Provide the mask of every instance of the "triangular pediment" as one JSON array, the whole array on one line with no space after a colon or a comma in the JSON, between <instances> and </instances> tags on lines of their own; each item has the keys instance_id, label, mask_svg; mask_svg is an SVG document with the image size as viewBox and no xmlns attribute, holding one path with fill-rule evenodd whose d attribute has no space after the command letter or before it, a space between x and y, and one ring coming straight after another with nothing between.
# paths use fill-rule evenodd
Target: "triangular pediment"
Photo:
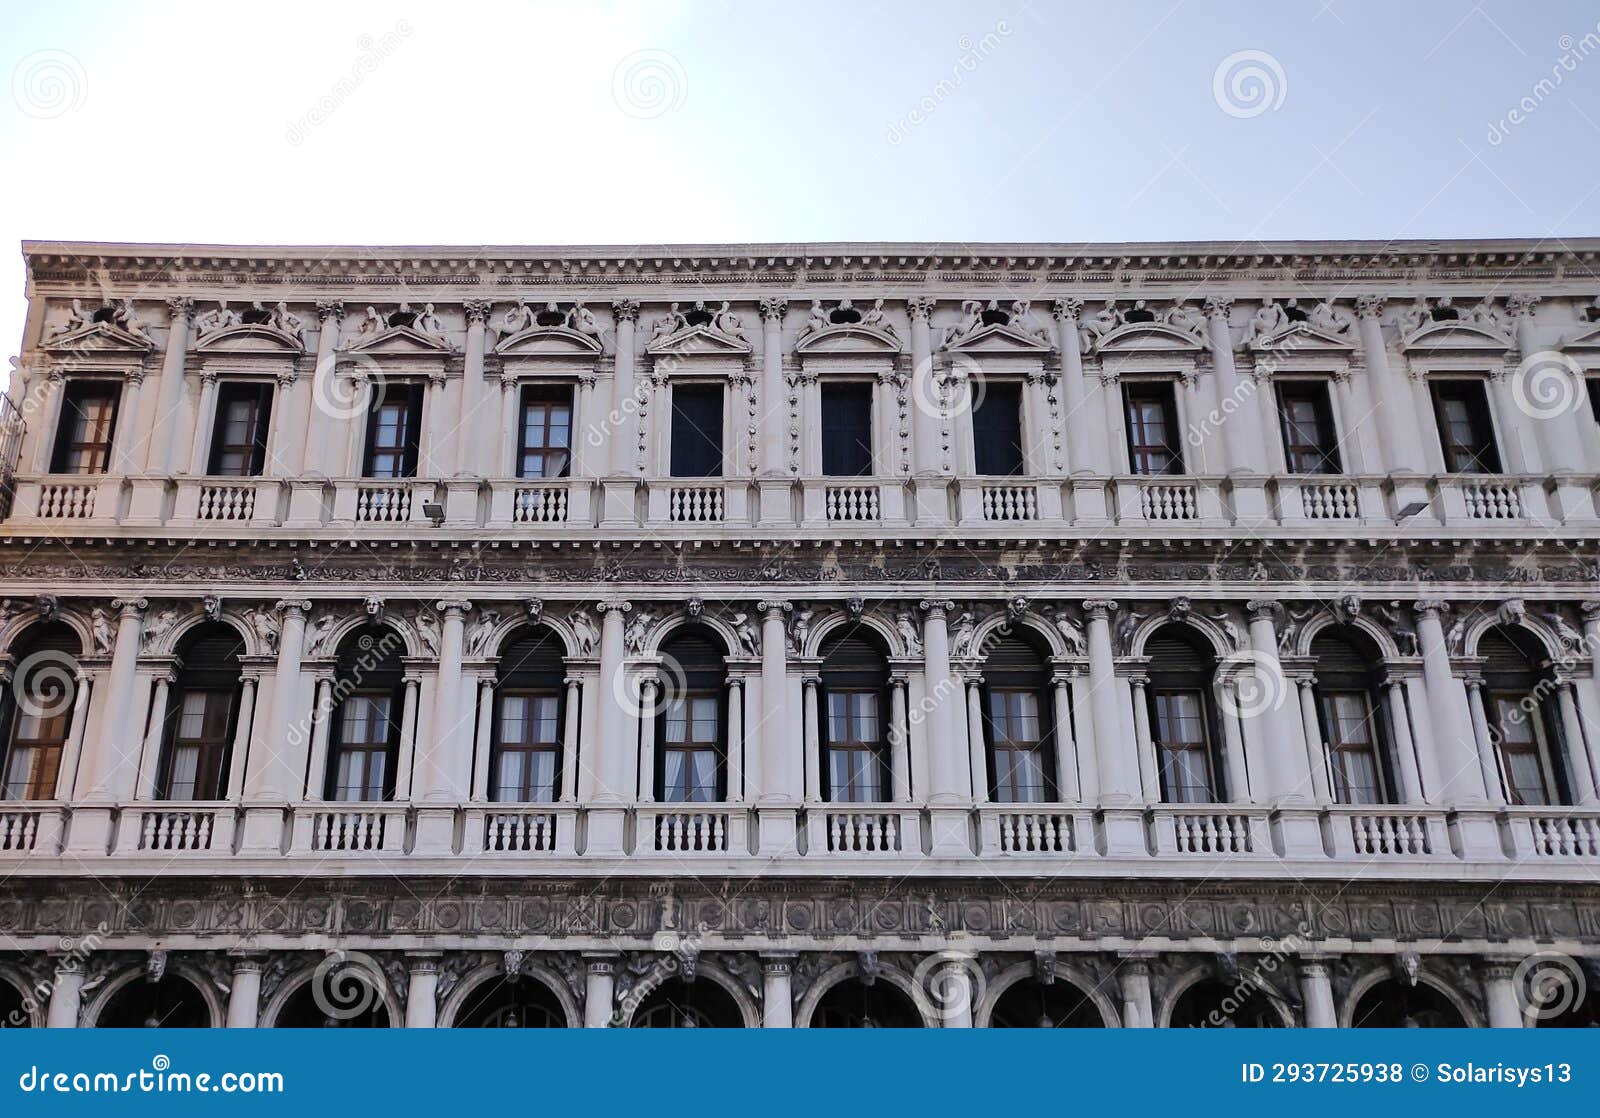
<instances>
[{"instance_id":1,"label":"triangular pediment","mask_svg":"<svg viewBox=\"0 0 1600 1118\"><path fill-rule=\"evenodd\" d=\"M965 353L980 353L994 355L1025 355L1050 353L1053 348L1047 341L1012 324L992 323L979 326L969 334L947 345L947 350Z\"/></svg>"},{"instance_id":2,"label":"triangular pediment","mask_svg":"<svg viewBox=\"0 0 1600 1118\"><path fill-rule=\"evenodd\" d=\"M564 327L548 327L535 325L503 339L494 347L497 354L520 356L596 356L602 352L602 346L596 337Z\"/></svg>"},{"instance_id":3,"label":"triangular pediment","mask_svg":"<svg viewBox=\"0 0 1600 1118\"><path fill-rule=\"evenodd\" d=\"M195 345L196 351L220 353L304 353L304 345L300 338L266 324L239 324L205 334Z\"/></svg>"},{"instance_id":4,"label":"triangular pediment","mask_svg":"<svg viewBox=\"0 0 1600 1118\"><path fill-rule=\"evenodd\" d=\"M1349 353L1355 349L1355 343L1348 336L1332 333L1302 321L1294 323L1267 337L1253 339L1247 348L1255 352L1332 353Z\"/></svg>"},{"instance_id":5,"label":"triangular pediment","mask_svg":"<svg viewBox=\"0 0 1600 1118\"><path fill-rule=\"evenodd\" d=\"M1461 320L1449 320L1426 324L1403 340L1400 347L1407 352L1440 353L1447 352L1504 352L1515 347L1514 339L1483 326Z\"/></svg>"},{"instance_id":6,"label":"triangular pediment","mask_svg":"<svg viewBox=\"0 0 1600 1118\"><path fill-rule=\"evenodd\" d=\"M830 326L807 335L795 346L798 354L856 355L887 355L901 353L900 340L887 330L860 324L848 323Z\"/></svg>"},{"instance_id":7,"label":"triangular pediment","mask_svg":"<svg viewBox=\"0 0 1600 1118\"><path fill-rule=\"evenodd\" d=\"M1586 351L1595 351L1600 350L1600 324L1591 324L1585 329L1581 330L1573 336L1562 340L1557 347L1561 351L1573 350Z\"/></svg>"},{"instance_id":8,"label":"triangular pediment","mask_svg":"<svg viewBox=\"0 0 1600 1118\"><path fill-rule=\"evenodd\" d=\"M374 354L404 355L409 354L442 354L452 352L452 348L446 339L419 331L412 326L393 326L381 333L358 339L346 347L347 351Z\"/></svg>"},{"instance_id":9,"label":"triangular pediment","mask_svg":"<svg viewBox=\"0 0 1600 1118\"><path fill-rule=\"evenodd\" d=\"M693 325L652 341L648 347L648 352L652 354L697 355L746 355L752 352L751 346L745 341L715 330L711 326Z\"/></svg>"},{"instance_id":10,"label":"triangular pediment","mask_svg":"<svg viewBox=\"0 0 1600 1118\"><path fill-rule=\"evenodd\" d=\"M108 322L92 322L67 333L57 335L47 340L44 347L47 352L147 353L155 348L151 339L130 333Z\"/></svg>"},{"instance_id":11,"label":"triangular pediment","mask_svg":"<svg viewBox=\"0 0 1600 1118\"><path fill-rule=\"evenodd\" d=\"M1157 322L1134 322L1125 324L1100 336L1093 347L1093 351L1099 353L1144 354L1192 354L1206 349L1205 342L1199 336L1174 326Z\"/></svg>"}]
</instances>

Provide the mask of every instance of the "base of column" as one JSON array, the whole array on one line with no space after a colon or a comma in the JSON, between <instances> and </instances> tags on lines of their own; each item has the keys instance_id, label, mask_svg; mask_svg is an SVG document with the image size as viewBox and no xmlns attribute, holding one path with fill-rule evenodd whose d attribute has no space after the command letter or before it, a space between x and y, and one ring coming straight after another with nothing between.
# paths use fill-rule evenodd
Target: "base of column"
<instances>
[{"instance_id":1,"label":"base of column","mask_svg":"<svg viewBox=\"0 0 1600 1118\"><path fill-rule=\"evenodd\" d=\"M602 499L600 527L634 527L638 524L637 505L638 482L631 478L619 479L614 478L602 481Z\"/></svg>"},{"instance_id":2,"label":"base of column","mask_svg":"<svg viewBox=\"0 0 1600 1118\"><path fill-rule=\"evenodd\" d=\"M779 856L797 853L798 816L799 808L792 806L777 807L758 807L755 814L757 832L755 846L756 856Z\"/></svg>"},{"instance_id":3,"label":"base of column","mask_svg":"<svg viewBox=\"0 0 1600 1118\"><path fill-rule=\"evenodd\" d=\"M450 807L430 808L424 807L417 810L416 819L416 828L413 853L417 855L450 855L455 853L455 829L456 811Z\"/></svg>"},{"instance_id":4,"label":"base of column","mask_svg":"<svg viewBox=\"0 0 1600 1118\"><path fill-rule=\"evenodd\" d=\"M914 519L917 528L950 526L951 522L949 478L936 476L917 478L914 482Z\"/></svg>"},{"instance_id":5,"label":"base of column","mask_svg":"<svg viewBox=\"0 0 1600 1118\"><path fill-rule=\"evenodd\" d=\"M127 514L122 518L122 525L133 527L155 527L166 523L168 510L166 506L169 487L169 479L162 477L141 477L131 479L129 483L129 502Z\"/></svg>"},{"instance_id":6,"label":"base of column","mask_svg":"<svg viewBox=\"0 0 1600 1118\"><path fill-rule=\"evenodd\" d=\"M65 853L88 855L99 857L109 854L114 831L114 809L110 806L82 805L74 808L68 824Z\"/></svg>"},{"instance_id":7,"label":"base of column","mask_svg":"<svg viewBox=\"0 0 1600 1118\"><path fill-rule=\"evenodd\" d=\"M1272 514L1266 490L1266 478L1252 473L1248 474L1230 475L1229 479L1235 523L1242 526L1265 523L1271 518Z\"/></svg>"},{"instance_id":8,"label":"base of column","mask_svg":"<svg viewBox=\"0 0 1600 1118\"><path fill-rule=\"evenodd\" d=\"M314 528L322 526L325 512L325 482L321 480L296 480L291 482L288 511L284 526L291 528Z\"/></svg>"},{"instance_id":9,"label":"base of column","mask_svg":"<svg viewBox=\"0 0 1600 1118\"><path fill-rule=\"evenodd\" d=\"M1104 525L1110 522L1105 478L1074 475L1070 481L1071 491L1071 520L1075 526L1089 526Z\"/></svg>"},{"instance_id":10,"label":"base of column","mask_svg":"<svg viewBox=\"0 0 1600 1118\"><path fill-rule=\"evenodd\" d=\"M757 481L758 493L757 522L759 526L792 526L794 522L793 497L793 482L785 477L763 477Z\"/></svg>"},{"instance_id":11,"label":"base of column","mask_svg":"<svg viewBox=\"0 0 1600 1118\"><path fill-rule=\"evenodd\" d=\"M1448 818L1448 828L1452 847L1458 856L1465 861L1501 861L1506 857L1494 809L1489 807L1456 810Z\"/></svg>"},{"instance_id":12,"label":"base of column","mask_svg":"<svg viewBox=\"0 0 1600 1118\"><path fill-rule=\"evenodd\" d=\"M625 824L628 816L627 809L622 807L594 807L587 811L584 856L603 857L619 857L625 854L624 843Z\"/></svg>"},{"instance_id":13,"label":"base of column","mask_svg":"<svg viewBox=\"0 0 1600 1118\"><path fill-rule=\"evenodd\" d=\"M1140 857L1149 855L1143 809L1136 807L1102 807L1099 817L1103 846L1100 853L1107 857Z\"/></svg>"},{"instance_id":14,"label":"base of column","mask_svg":"<svg viewBox=\"0 0 1600 1118\"><path fill-rule=\"evenodd\" d=\"M934 857L949 857L966 858L974 855L970 809L963 807L936 807L929 808L930 834L930 855Z\"/></svg>"},{"instance_id":15,"label":"base of column","mask_svg":"<svg viewBox=\"0 0 1600 1118\"><path fill-rule=\"evenodd\" d=\"M1278 808L1271 817L1272 846L1279 857L1287 859L1325 859L1328 855L1324 843L1319 812L1313 807Z\"/></svg>"},{"instance_id":16,"label":"base of column","mask_svg":"<svg viewBox=\"0 0 1600 1118\"><path fill-rule=\"evenodd\" d=\"M285 822L285 814L283 808L276 806L246 806L241 831L240 854L253 854L274 855L283 853Z\"/></svg>"}]
</instances>

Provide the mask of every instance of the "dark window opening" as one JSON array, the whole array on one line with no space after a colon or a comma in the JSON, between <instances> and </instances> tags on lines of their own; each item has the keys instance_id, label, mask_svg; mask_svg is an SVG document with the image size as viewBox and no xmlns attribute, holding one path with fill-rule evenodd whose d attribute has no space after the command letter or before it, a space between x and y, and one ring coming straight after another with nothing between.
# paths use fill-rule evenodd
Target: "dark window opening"
<instances>
[{"instance_id":1,"label":"dark window opening","mask_svg":"<svg viewBox=\"0 0 1600 1118\"><path fill-rule=\"evenodd\" d=\"M852 306L842 304L833 309L829 314L829 321L833 324L855 324L862 321L862 314Z\"/></svg>"},{"instance_id":2,"label":"dark window opening","mask_svg":"<svg viewBox=\"0 0 1600 1118\"><path fill-rule=\"evenodd\" d=\"M872 474L872 386L863 384L831 384L821 388L822 444L822 470L826 476L863 476Z\"/></svg>"},{"instance_id":3,"label":"dark window opening","mask_svg":"<svg viewBox=\"0 0 1600 1118\"><path fill-rule=\"evenodd\" d=\"M682 688L667 694L658 706L656 716L657 746L654 777L657 799L662 802L704 803L721 801L726 796L726 711L723 696L727 670L722 647L705 631L691 630L677 633L662 646L662 661L677 668L670 674L682 678Z\"/></svg>"},{"instance_id":4,"label":"dark window opening","mask_svg":"<svg viewBox=\"0 0 1600 1118\"><path fill-rule=\"evenodd\" d=\"M858 630L833 637L824 645L821 672L821 731L823 796L830 802L871 803L887 800L890 769L887 747L888 668L886 659L878 647Z\"/></svg>"},{"instance_id":5,"label":"dark window opening","mask_svg":"<svg viewBox=\"0 0 1600 1118\"><path fill-rule=\"evenodd\" d=\"M1012 476L1024 473L1021 415L1021 385L989 382L984 388L982 397L972 414L975 470L980 476Z\"/></svg>"},{"instance_id":6,"label":"dark window opening","mask_svg":"<svg viewBox=\"0 0 1600 1118\"><path fill-rule=\"evenodd\" d=\"M371 802L393 799L396 786L395 760L398 755L403 723L403 701L405 688L398 636L390 628L369 628L347 637L338 652L335 689L350 689L331 715L329 754L324 797L330 801Z\"/></svg>"},{"instance_id":7,"label":"dark window opening","mask_svg":"<svg viewBox=\"0 0 1600 1118\"><path fill-rule=\"evenodd\" d=\"M219 393L212 439L209 473L215 476L260 476L264 471L271 412L272 387L265 384L232 383L223 385Z\"/></svg>"},{"instance_id":8,"label":"dark window opening","mask_svg":"<svg viewBox=\"0 0 1600 1118\"><path fill-rule=\"evenodd\" d=\"M29 630L32 636L13 645L12 652L16 662L15 676L0 692L0 759L3 763L0 800L56 799L61 759L70 730L77 685L72 673L43 669L27 670L29 665L58 665L76 662L82 649L73 631L58 622Z\"/></svg>"},{"instance_id":9,"label":"dark window opening","mask_svg":"<svg viewBox=\"0 0 1600 1118\"><path fill-rule=\"evenodd\" d=\"M71 474L101 474L108 473L120 399L120 386L107 381L85 381L67 384L65 391L52 459L52 472Z\"/></svg>"},{"instance_id":10,"label":"dark window opening","mask_svg":"<svg viewBox=\"0 0 1600 1118\"><path fill-rule=\"evenodd\" d=\"M1291 301L1283 306L1283 310L1287 319L1292 322L1307 322L1309 317L1308 313L1295 302Z\"/></svg>"},{"instance_id":11,"label":"dark window opening","mask_svg":"<svg viewBox=\"0 0 1600 1118\"><path fill-rule=\"evenodd\" d=\"M1123 321L1127 323L1149 323L1155 321L1155 314L1147 306L1137 305L1130 308L1123 313Z\"/></svg>"},{"instance_id":12,"label":"dark window opening","mask_svg":"<svg viewBox=\"0 0 1600 1118\"><path fill-rule=\"evenodd\" d=\"M1330 789L1335 801L1342 804L1375 804L1397 802L1395 777L1389 766L1390 753L1385 734L1380 705L1381 655L1364 634L1337 626L1319 633L1310 649L1316 662L1314 692L1317 702L1319 729L1325 746Z\"/></svg>"},{"instance_id":13,"label":"dark window opening","mask_svg":"<svg viewBox=\"0 0 1600 1118\"><path fill-rule=\"evenodd\" d=\"M1011 314L997 305L992 303L980 313L980 322L985 325L1008 325L1011 321Z\"/></svg>"},{"instance_id":14,"label":"dark window opening","mask_svg":"<svg viewBox=\"0 0 1600 1118\"><path fill-rule=\"evenodd\" d=\"M241 671L240 656L244 651L242 639L230 626L210 622L186 637L179 657L179 671L165 711L159 713L165 720L163 735L164 751L158 773L157 794L160 799L183 801L219 801L225 797L232 741L235 732Z\"/></svg>"},{"instance_id":15,"label":"dark window opening","mask_svg":"<svg viewBox=\"0 0 1600 1118\"><path fill-rule=\"evenodd\" d=\"M398 310L388 315L386 320L388 327L409 327L413 326L418 316L415 312L408 310Z\"/></svg>"},{"instance_id":16,"label":"dark window opening","mask_svg":"<svg viewBox=\"0 0 1600 1118\"><path fill-rule=\"evenodd\" d=\"M567 315L554 306L547 306L535 314L535 323L542 327L557 327L565 325L567 319Z\"/></svg>"},{"instance_id":17,"label":"dark window opening","mask_svg":"<svg viewBox=\"0 0 1600 1118\"><path fill-rule=\"evenodd\" d=\"M239 313L241 323L249 325L266 325L270 323L272 318L271 311L256 306Z\"/></svg>"},{"instance_id":18,"label":"dark window opening","mask_svg":"<svg viewBox=\"0 0 1600 1118\"><path fill-rule=\"evenodd\" d=\"M374 478L404 478L416 476L419 456L423 397L421 385L399 384L389 386L375 397L368 416L367 447L364 465L364 476Z\"/></svg>"},{"instance_id":19,"label":"dark window opening","mask_svg":"<svg viewBox=\"0 0 1600 1118\"><path fill-rule=\"evenodd\" d=\"M1432 383L1432 394L1446 470L1453 473L1499 473L1501 465L1494 437L1484 383L1474 380L1440 380Z\"/></svg>"},{"instance_id":20,"label":"dark window opening","mask_svg":"<svg viewBox=\"0 0 1600 1118\"><path fill-rule=\"evenodd\" d=\"M1586 379L1586 387L1592 415L1596 421L1600 423L1600 378L1591 377Z\"/></svg>"},{"instance_id":21,"label":"dark window opening","mask_svg":"<svg viewBox=\"0 0 1600 1118\"><path fill-rule=\"evenodd\" d=\"M684 315L685 322L691 326L709 326L713 324L715 318L714 314L703 306L698 304Z\"/></svg>"},{"instance_id":22,"label":"dark window opening","mask_svg":"<svg viewBox=\"0 0 1600 1118\"><path fill-rule=\"evenodd\" d=\"M719 385L699 385L687 384L672 387L671 475L675 477L720 477L723 472L723 388Z\"/></svg>"},{"instance_id":23,"label":"dark window opening","mask_svg":"<svg viewBox=\"0 0 1600 1118\"><path fill-rule=\"evenodd\" d=\"M998 803L1040 803L1054 800L1058 793L1054 776L1054 713L1049 690L1049 674L1044 657L1026 639L1013 635L997 641L988 651L984 672L984 729L989 747L988 773L991 798Z\"/></svg>"},{"instance_id":24,"label":"dark window opening","mask_svg":"<svg viewBox=\"0 0 1600 1118\"><path fill-rule=\"evenodd\" d=\"M1336 474L1341 471L1332 412L1326 385L1322 383L1288 382L1279 386L1278 401L1287 470L1294 474Z\"/></svg>"},{"instance_id":25,"label":"dark window opening","mask_svg":"<svg viewBox=\"0 0 1600 1118\"><path fill-rule=\"evenodd\" d=\"M117 311L115 307L104 306L95 310L91 315L91 321L95 323L106 323L115 324Z\"/></svg>"},{"instance_id":26,"label":"dark window opening","mask_svg":"<svg viewBox=\"0 0 1600 1118\"><path fill-rule=\"evenodd\" d=\"M508 644L500 654L491 741L490 799L497 802L547 803L557 800L565 774L561 771L561 735L565 713L563 649L548 629L523 630L524 635Z\"/></svg>"},{"instance_id":27,"label":"dark window opening","mask_svg":"<svg viewBox=\"0 0 1600 1118\"><path fill-rule=\"evenodd\" d=\"M1215 714L1210 696L1214 678L1215 659L1190 632L1179 626L1168 626L1151 637L1145 648L1150 659L1147 710L1164 803L1223 803L1224 788L1217 776L1220 768L1216 751Z\"/></svg>"},{"instance_id":28,"label":"dark window opening","mask_svg":"<svg viewBox=\"0 0 1600 1118\"><path fill-rule=\"evenodd\" d=\"M1432 308L1430 315L1432 321L1439 322L1460 320L1462 316L1460 311L1451 305L1441 303Z\"/></svg>"},{"instance_id":29,"label":"dark window opening","mask_svg":"<svg viewBox=\"0 0 1600 1118\"><path fill-rule=\"evenodd\" d=\"M1133 473L1141 475L1166 475L1183 473L1183 464L1178 442L1179 437L1174 393L1171 384L1162 382L1132 382L1124 388L1130 466Z\"/></svg>"},{"instance_id":30,"label":"dark window opening","mask_svg":"<svg viewBox=\"0 0 1600 1118\"><path fill-rule=\"evenodd\" d=\"M555 478L567 476L570 468L572 393L570 387L529 385L522 391L517 476L524 478Z\"/></svg>"}]
</instances>

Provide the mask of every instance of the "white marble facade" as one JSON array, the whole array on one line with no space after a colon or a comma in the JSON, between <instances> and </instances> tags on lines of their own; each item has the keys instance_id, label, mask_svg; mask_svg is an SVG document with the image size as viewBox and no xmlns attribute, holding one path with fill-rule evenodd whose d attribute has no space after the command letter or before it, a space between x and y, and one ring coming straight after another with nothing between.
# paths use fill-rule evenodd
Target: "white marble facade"
<instances>
[{"instance_id":1,"label":"white marble facade","mask_svg":"<svg viewBox=\"0 0 1600 1118\"><path fill-rule=\"evenodd\" d=\"M338 249L28 243L29 313L2 438L9 480L1 537L0 1016L14 1023L842 1025L1528 1024L1594 1021L1600 867L1600 436L1589 378L1600 378L1600 287L1591 247L1464 242L1417 245L754 245L637 249ZM1573 998L1560 1012L1528 1000L1535 969L1555 967ZM342 974L363 992L357 1011L328 1001Z\"/></svg>"}]
</instances>

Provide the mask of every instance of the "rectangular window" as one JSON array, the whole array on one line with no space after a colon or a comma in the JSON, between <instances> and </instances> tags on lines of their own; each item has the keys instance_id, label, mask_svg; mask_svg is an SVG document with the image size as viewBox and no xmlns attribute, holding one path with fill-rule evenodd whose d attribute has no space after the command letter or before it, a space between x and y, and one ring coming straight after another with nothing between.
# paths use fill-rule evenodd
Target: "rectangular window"
<instances>
[{"instance_id":1,"label":"rectangular window","mask_svg":"<svg viewBox=\"0 0 1600 1118\"><path fill-rule=\"evenodd\" d=\"M1537 708L1531 712L1524 707L1529 698L1523 695L1496 694L1491 697L1497 735L1508 796L1514 805L1543 806L1551 803L1550 786L1546 775Z\"/></svg>"},{"instance_id":2,"label":"rectangular window","mask_svg":"<svg viewBox=\"0 0 1600 1118\"><path fill-rule=\"evenodd\" d=\"M672 387L672 415L670 461L671 476L692 478L719 477L723 475L723 407L724 391L722 385L705 385L685 384Z\"/></svg>"},{"instance_id":3,"label":"rectangular window","mask_svg":"<svg viewBox=\"0 0 1600 1118\"><path fill-rule=\"evenodd\" d=\"M1044 754L1042 745L1039 698L1036 691L992 688L989 694L989 720L994 763L994 801L1001 803L1038 803L1048 800Z\"/></svg>"},{"instance_id":4,"label":"rectangular window","mask_svg":"<svg viewBox=\"0 0 1600 1118\"><path fill-rule=\"evenodd\" d=\"M1334 799L1340 804L1377 804L1385 802L1378 756L1373 706L1368 695L1361 691L1325 692L1321 696L1321 711L1328 748Z\"/></svg>"},{"instance_id":5,"label":"rectangular window","mask_svg":"<svg viewBox=\"0 0 1600 1118\"><path fill-rule=\"evenodd\" d=\"M179 697L165 770L162 776L160 798L181 801L214 801L223 799L225 781L224 770L229 744L229 727L233 696L231 691L187 691Z\"/></svg>"},{"instance_id":6,"label":"rectangular window","mask_svg":"<svg viewBox=\"0 0 1600 1118\"><path fill-rule=\"evenodd\" d=\"M1152 691L1155 744L1159 761L1163 800L1170 803L1214 803L1216 796L1212 781L1209 740L1203 696L1198 690Z\"/></svg>"},{"instance_id":7,"label":"rectangular window","mask_svg":"<svg viewBox=\"0 0 1600 1118\"><path fill-rule=\"evenodd\" d=\"M829 689L827 693L827 751L829 798L831 802L874 803L883 801L883 768L881 760L881 725L879 715L879 694L875 691Z\"/></svg>"},{"instance_id":8,"label":"rectangular window","mask_svg":"<svg viewBox=\"0 0 1600 1118\"><path fill-rule=\"evenodd\" d=\"M496 760L491 798L497 802L547 803L555 801L558 751L560 747L558 724L559 695L546 692L504 692L499 697L499 717L496 729Z\"/></svg>"},{"instance_id":9,"label":"rectangular window","mask_svg":"<svg viewBox=\"0 0 1600 1118\"><path fill-rule=\"evenodd\" d=\"M720 741L719 697L713 694L691 692L672 700L665 709L661 766L662 784L660 799L664 802L715 802L718 798L718 756Z\"/></svg>"},{"instance_id":10,"label":"rectangular window","mask_svg":"<svg viewBox=\"0 0 1600 1118\"><path fill-rule=\"evenodd\" d=\"M821 421L822 470L825 476L867 476L873 472L872 436L872 386L868 384L824 384L821 389Z\"/></svg>"},{"instance_id":11,"label":"rectangular window","mask_svg":"<svg viewBox=\"0 0 1600 1118\"><path fill-rule=\"evenodd\" d=\"M1498 473L1501 468L1483 382L1475 380L1437 380L1432 383L1431 388L1446 470L1453 473Z\"/></svg>"},{"instance_id":12,"label":"rectangular window","mask_svg":"<svg viewBox=\"0 0 1600 1118\"><path fill-rule=\"evenodd\" d=\"M1132 472L1141 475L1182 474L1183 465L1178 443L1178 428L1173 387L1169 383L1131 382L1124 389L1129 457Z\"/></svg>"},{"instance_id":13,"label":"rectangular window","mask_svg":"<svg viewBox=\"0 0 1600 1118\"><path fill-rule=\"evenodd\" d=\"M404 478L416 476L419 456L422 409L422 385L391 384L375 394L368 418L367 446L363 470L364 476L372 478Z\"/></svg>"},{"instance_id":14,"label":"rectangular window","mask_svg":"<svg viewBox=\"0 0 1600 1118\"><path fill-rule=\"evenodd\" d=\"M1014 476L1024 473L1021 414L1021 385L992 381L972 390L982 394L972 415L975 469L979 476Z\"/></svg>"},{"instance_id":15,"label":"rectangular window","mask_svg":"<svg viewBox=\"0 0 1600 1118\"><path fill-rule=\"evenodd\" d=\"M220 387L211 446L209 473L214 476L259 477L264 471L272 398L272 386L263 384L231 383Z\"/></svg>"},{"instance_id":16,"label":"rectangular window","mask_svg":"<svg viewBox=\"0 0 1600 1118\"><path fill-rule=\"evenodd\" d=\"M390 693L358 693L348 696L341 706L338 727L338 743L330 799L337 801L381 801L387 799L390 775L388 763L390 751L399 729L393 718L394 696Z\"/></svg>"},{"instance_id":17,"label":"rectangular window","mask_svg":"<svg viewBox=\"0 0 1600 1118\"><path fill-rule=\"evenodd\" d=\"M70 704L63 710L59 695L31 697L27 707L14 709L14 728L7 756L4 777L3 798L9 800L55 799L60 761L70 722ZM31 708L42 713L28 713Z\"/></svg>"},{"instance_id":18,"label":"rectangular window","mask_svg":"<svg viewBox=\"0 0 1600 1118\"><path fill-rule=\"evenodd\" d=\"M517 476L521 478L556 478L568 476L570 465L572 406L572 392L570 388L559 386L528 385L522 388Z\"/></svg>"},{"instance_id":19,"label":"rectangular window","mask_svg":"<svg viewBox=\"0 0 1600 1118\"><path fill-rule=\"evenodd\" d=\"M1279 385L1278 402L1287 471L1297 474L1336 474L1340 472L1338 449L1327 385L1320 382L1292 381Z\"/></svg>"},{"instance_id":20,"label":"rectangular window","mask_svg":"<svg viewBox=\"0 0 1600 1118\"><path fill-rule=\"evenodd\" d=\"M120 397L120 386L106 381L70 382L65 389L51 467L53 473L76 474L102 474L108 472Z\"/></svg>"}]
</instances>

